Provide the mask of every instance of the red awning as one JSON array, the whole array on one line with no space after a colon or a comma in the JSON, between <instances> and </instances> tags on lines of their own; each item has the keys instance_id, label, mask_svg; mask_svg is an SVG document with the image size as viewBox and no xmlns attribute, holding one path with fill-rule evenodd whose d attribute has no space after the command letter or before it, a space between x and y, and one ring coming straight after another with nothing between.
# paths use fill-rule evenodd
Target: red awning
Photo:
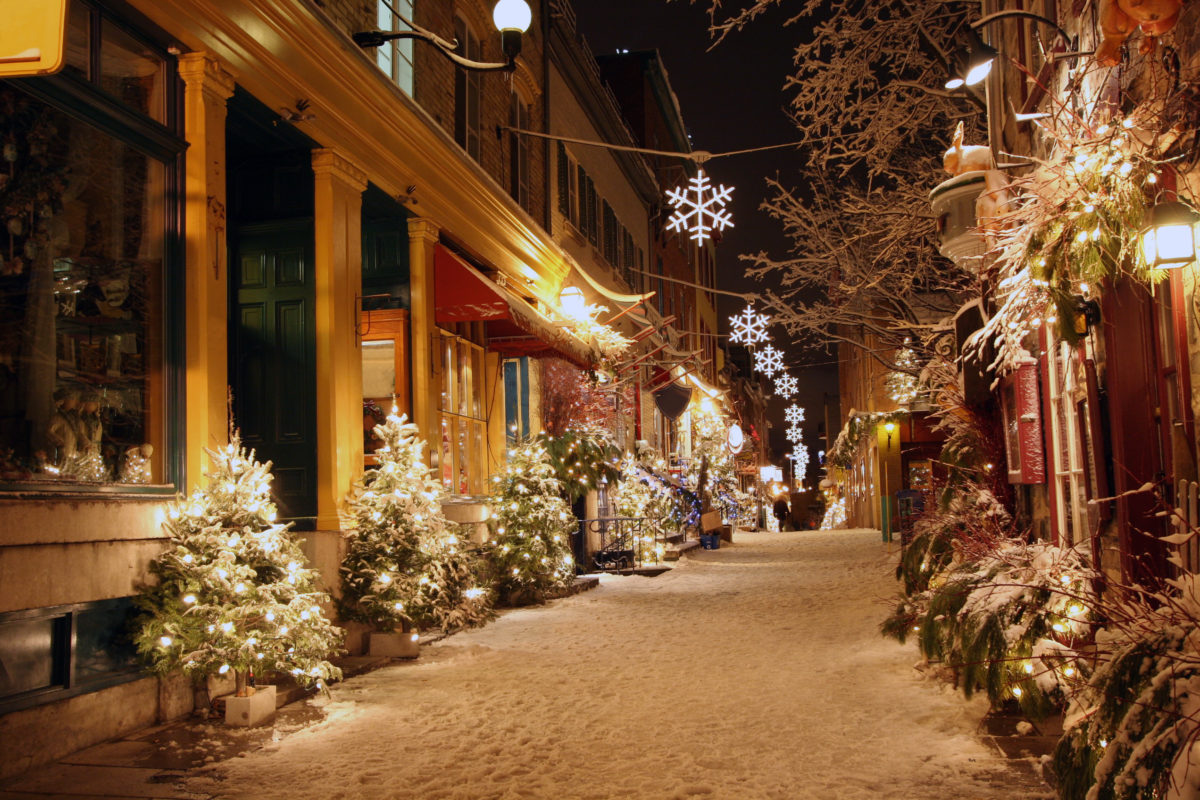
<instances>
[{"instance_id":1,"label":"red awning","mask_svg":"<svg viewBox=\"0 0 1200 800\"><path fill-rule=\"evenodd\" d=\"M435 273L434 288L435 322L442 323L485 321L488 337L488 349L506 356L561 357L584 369L591 367L597 360L590 345L546 317L525 299L489 279L461 257L439 244L435 249Z\"/></svg>"},{"instance_id":2,"label":"red awning","mask_svg":"<svg viewBox=\"0 0 1200 800\"><path fill-rule=\"evenodd\" d=\"M435 281L435 321L439 323L503 319L509 317L509 303L496 292L494 285L457 255L440 244L435 247L434 263Z\"/></svg>"}]
</instances>

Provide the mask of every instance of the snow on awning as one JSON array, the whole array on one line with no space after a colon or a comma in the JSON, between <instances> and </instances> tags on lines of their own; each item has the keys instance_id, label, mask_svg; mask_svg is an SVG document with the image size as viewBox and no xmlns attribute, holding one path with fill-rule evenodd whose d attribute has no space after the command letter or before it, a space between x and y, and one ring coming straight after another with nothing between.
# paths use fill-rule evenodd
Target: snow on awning
<instances>
[{"instance_id":1,"label":"snow on awning","mask_svg":"<svg viewBox=\"0 0 1200 800\"><path fill-rule=\"evenodd\" d=\"M598 362L598 356L591 344L580 339L567 328L557 324L521 296L487 277L461 257L440 244L435 247L434 266L434 291L435 321L439 323L482 321L486 323L489 349L507 356L559 356L586 370Z\"/></svg>"}]
</instances>

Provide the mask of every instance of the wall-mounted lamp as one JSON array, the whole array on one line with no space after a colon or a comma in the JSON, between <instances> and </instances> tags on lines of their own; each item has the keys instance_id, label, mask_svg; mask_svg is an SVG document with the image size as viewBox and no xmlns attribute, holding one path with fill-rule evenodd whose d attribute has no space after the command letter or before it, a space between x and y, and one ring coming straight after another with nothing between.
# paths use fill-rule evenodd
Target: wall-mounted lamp
<instances>
[{"instance_id":1,"label":"wall-mounted lamp","mask_svg":"<svg viewBox=\"0 0 1200 800\"><path fill-rule=\"evenodd\" d=\"M1169 201L1156 204L1147 212L1145 225L1140 233L1142 250L1147 266L1160 268L1180 268L1196 259L1197 249L1197 226L1200 216L1193 208L1179 201Z\"/></svg>"},{"instance_id":2,"label":"wall-mounted lamp","mask_svg":"<svg viewBox=\"0 0 1200 800\"><path fill-rule=\"evenodd\" d=\"M565 286L559 294L559 300L563 313L571 319L582 321L590 318L587 307L586 299L582 290L574 286Z\"/></svg>"},{"instance_id":3,"label":"wall-mounted lamp","mask_svg":"<svg viewBox=\"0 0 1200 800\"><path fill-rule=\"evenodd\" d=\"M493 21L501 35L501 45L507 61L502 63L479 62L464 58L456 52L458 45L457 41L443 38L403 17L398 17L410 30L388 32L376 30L355 32L352 36L355 43L363 48L379 47L392 40L408 38L424 41L433 45L443 55L464 69L474 71L513 71L516 67L515 60L521 49L521 37L529 29L532 19L532 13L526 0L499 0L493 11Z\"/></svg>"},{"instance_id":4,"label":"wall-mounted lamp","mask_svg":"<svg viewBox=\"0 0 1200 800\"><path fill-rule=\"evenodd\" d=\"M887 449L890 450L892 435L895 430L895 423L890 421L884 424L884 428L887 435Z\"/></svg>"},{"instance_id":5,"label":"wall-mounted lamp","mask_svg":"<svg viewBox=\"0 0 1200 800\"><path fill-rule=\"evenodd\" d=\"M944 86L951 90L966 86L975 86L986 78L998 53L996 49L985 43L977 32L986 25L998 20L1008 18L1024 18L1041 22L1052 27L1067 45L1071 45L1073 39L1055 21L1041 15L1021 10L1010 9L996 12L985 16L961 29L957 37L957 46L948 58L949 79ZM1071 53L1072 57L1083 53ZM1060 53L1056 57L1065 55Z\"/></svg>"}]
</instances>

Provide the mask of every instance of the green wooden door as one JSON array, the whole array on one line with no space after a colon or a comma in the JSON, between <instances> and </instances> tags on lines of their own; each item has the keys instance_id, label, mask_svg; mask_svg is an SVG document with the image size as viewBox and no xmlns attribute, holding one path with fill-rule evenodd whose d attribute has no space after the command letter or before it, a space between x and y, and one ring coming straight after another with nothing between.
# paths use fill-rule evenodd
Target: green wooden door
<instances>
[{"instance_id":1,"label":"green wooden door","mask_svg":"<svg viewBox=\"0 0 1200 800\"><path fill-rule=\"evenodd\" d=\"M300 223L268 224L244 227L235 232L231 246L234 296L230 329L231 364L230 369L236 422L240 427L245 445L256 450L259 461L273 461L273 494L282 518L296 520L301 529L316 518L316 456L314 298L312 224L306 220Z\"/></svg>"}]
</instances>

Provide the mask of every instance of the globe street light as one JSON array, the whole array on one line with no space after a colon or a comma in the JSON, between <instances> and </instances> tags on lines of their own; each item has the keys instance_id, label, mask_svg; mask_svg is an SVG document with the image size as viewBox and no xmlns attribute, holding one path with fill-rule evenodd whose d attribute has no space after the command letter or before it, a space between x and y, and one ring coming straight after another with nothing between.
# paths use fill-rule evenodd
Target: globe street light
<instances>
[{"instance_id":1,"label":"globe street light","mask_svg":"<svg viewBox=\"0 0 1200 800\"><path fill-rule=\"evenodd\" d=\"M501 35L501 45L507 61L498 63L473 61L457 54L458 41L448 40L397 14L401 22L408 26L408 30L386 32L377 30L356 32L352 36L354 42L363 48L379 47L387 42L398 39L415 39L432 44L440 53L462 68L471 71L513 71L517 68L515 60L521 49L521 37L528 29L532 21L532 13L526 0L499 0L493 11L493 21Z\"/></svg>"}]
</instances>

